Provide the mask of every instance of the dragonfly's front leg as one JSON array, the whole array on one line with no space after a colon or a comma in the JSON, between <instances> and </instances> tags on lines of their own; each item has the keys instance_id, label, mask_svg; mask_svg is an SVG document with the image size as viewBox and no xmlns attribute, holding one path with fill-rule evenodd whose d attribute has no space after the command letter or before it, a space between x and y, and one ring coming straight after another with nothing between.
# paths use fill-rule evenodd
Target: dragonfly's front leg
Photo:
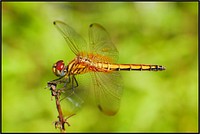
<instances>
[{"instance_id":1,"label":"dragonfly's front leg","mask_svg":"<svg viewBox=\"0 0 200 134\"><path fill-rule=\"evenodd\" d=\"M52 92L52 96L58 96L56 95L60 96L60 93L63 92L64 92L66 84L70 82L69 81L68 79L63 79L63 77L60 77L60 78L53 80L47 83L47 87L50 87L50 89ZM64 83L64 87L57 89L52 88L52 86L56 86L55 87L59 84L61 84Z\"/></svg>"},{"instance_id":2,"label":"dragonfly's front leg","mask_svg":"<svg viewBox=\"0 0 200 134\"><path fill-rule=\"evenodd\" d=\"M62 83L64 83L66 81L62 79L64 77L61 77L59 78L48 82L47 85L49 87L51 87L51 85L56 85Z\"/></svg>"}]
</instances>

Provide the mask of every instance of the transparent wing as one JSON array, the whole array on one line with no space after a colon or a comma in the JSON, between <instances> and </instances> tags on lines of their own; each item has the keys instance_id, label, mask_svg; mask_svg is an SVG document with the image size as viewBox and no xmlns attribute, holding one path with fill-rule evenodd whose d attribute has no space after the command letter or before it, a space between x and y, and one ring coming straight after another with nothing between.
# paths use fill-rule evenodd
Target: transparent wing
<instances>
[{"instance_id":1,"label":"transparent wing","mask_svg":"<svg viewBox=\"0 0 200 134\"><path fill-rule=\"evenodd\" d=\"M80 51L81 52L87 52L88 48L88 46L86 42L82 37L82 36L78 34L75 30L68 25L61 21L54 21L53 23L55 26L59 31L65 39L68 45L74 54L78 55Z\"/></svg>"},{"instance_id":2,"label":"transparent wing","mask_svg":"<svg viewBox=\"0 0 200 134\"><path fill-rule=\"evenodd\" d=\"M101 111L107 115L112 115L116 114L120 106L120 102L123 91L122 84L122 80L121 76L119 72L114 72L106 73L102 72L99 72L95 73L91 73L94 84L94 91L97 105L100 111Z\"/></svg>"},{"instance_id":3,"label":"transparent wing","mask_svg":"<svg viewBox=\"0 0 200 134\"><path fill-rule=\"evenodd\" d=\"M63 111L64 115L71 115L76 113L83 107L84 101L78 94L77 95L76 88L74 93L72 90L66 90L65 93L62 94L60 98L61 100L61 104Z\"/></svg>"},{"instance_id":4,"label":"transparent wing","mask_svg":"<svg viewBox=\"0 0 200 134\"><path fill-rule=\"evenodd\" d=\"M62 88L64 92L62 92L60 97L61 101L61 105L63 110L63 113L66 115L71 115L77 113L82 108L85 103L85 101L87 97L88 93L88 88L87 90L89 83L90 85L90 81L88 81L88 77L91 77L87 74L86 76L85 74L81 76L80 75L76 76L76 78L72 76L66 77L68 78L63 78L63 82L62 84L58 84L59 88L58 86L57 89ZM77 84L76 82L77 80Z\"/></svg>"},{"instance_id":5,"label":"transparent wing","mask_svg":"<svg viewBox=\"0 0 200 134\"><path fill-rule=\"evenodd\" d=\"M94 23L95 24L91 24L89 28L89 48L91 53L95 54L99 54L103 56L108 57L111 61L116 62L118 60L118 56L119 54L115 46L112 42L110 38L108 33L101 25Z\"/></svg>"},{"instance_id":6,"label":"transparent wing","mask_svg":"<svg viewBox=\"0 0 200 134\"><path fill-rule=\"evenodd\" d=\"M108 115L115 115L118 110L120 105L120 101L122 94L123 90L122 85L121 76L119 72L108 72L110 73L104 72L93 72L92 74L91 72L93 82L94 84L94 91L97 105L100 110L104 113ZM92 54L96 54L100 55L97 60L100 62L105 62L103 61L108 60L108 62L115 62L118 60L118 56L119 54L115 46L112 42L110 38L108 32L100 25L95 23L90 25L89 30L89 45L90 51Z\"/></svg>"}]
</instances>

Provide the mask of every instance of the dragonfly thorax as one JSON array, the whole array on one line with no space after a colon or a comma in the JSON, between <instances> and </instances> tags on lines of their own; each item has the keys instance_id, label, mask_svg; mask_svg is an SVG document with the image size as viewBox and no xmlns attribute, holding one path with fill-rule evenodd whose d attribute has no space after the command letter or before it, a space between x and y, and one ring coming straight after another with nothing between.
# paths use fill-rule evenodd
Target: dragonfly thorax
<instances>
[{"instance_id":1,"label":"dragonfly thorax","mask_svg":"<svg viewBox=\"0 0 200 134\"><path fill-rule=\"evenodd\" d=\"M65 68L65 66L63 60L60 60L58 61L53 65L52 70L55 75L59 77L65 76L67 72Z\"/></svg>"}]
</instances>

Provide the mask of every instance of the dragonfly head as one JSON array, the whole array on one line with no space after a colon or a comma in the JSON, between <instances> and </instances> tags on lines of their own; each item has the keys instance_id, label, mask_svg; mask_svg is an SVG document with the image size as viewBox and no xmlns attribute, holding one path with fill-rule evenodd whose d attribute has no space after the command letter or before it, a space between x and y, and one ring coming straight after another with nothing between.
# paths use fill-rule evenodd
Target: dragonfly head
<instances>
[{"instance_id":1,"label":"dragonfly head","mask_svg":"<svg viewBox=\"0 0 200 134\"><path fill-rule=\"evenodd\" d=\"M63 60L60 60L58 61L53 65L52 70L55 75L59 77L61 77L65 75L66 73L65 65L64 64Z\"/></svg>"}]
</instances>

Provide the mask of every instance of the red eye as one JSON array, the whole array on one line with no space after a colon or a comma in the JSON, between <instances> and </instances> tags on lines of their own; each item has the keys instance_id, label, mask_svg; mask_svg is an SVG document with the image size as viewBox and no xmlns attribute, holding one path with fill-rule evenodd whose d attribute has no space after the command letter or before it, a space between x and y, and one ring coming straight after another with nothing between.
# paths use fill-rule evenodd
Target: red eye
<instances>
[{"instance_id":1,"label":"red eye","mask_svg":"<svg viewBox=\"0 0 200 134\"><path fill-rule=\"evenodd\" d=\"M63 60L58 60L60 61L56 62L56 69L58 70L62 70L64 68L64 64Z\"/></svg>"}]
</instances>

